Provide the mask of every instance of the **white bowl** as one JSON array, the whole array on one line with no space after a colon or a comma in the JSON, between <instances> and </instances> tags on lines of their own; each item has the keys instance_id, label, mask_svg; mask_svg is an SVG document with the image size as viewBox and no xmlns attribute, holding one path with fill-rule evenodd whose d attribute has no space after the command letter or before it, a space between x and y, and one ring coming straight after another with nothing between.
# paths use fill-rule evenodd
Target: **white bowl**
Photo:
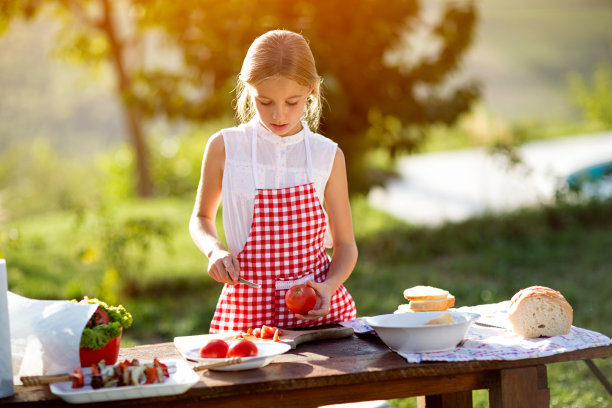
<instances>
[{"instance_id":1,"label":"white bowl","mask_svg":"<svg viewBox=\"0 0 612 408\"><path fill-rule=\"evenodd\" d=\"M421 312L388 314L369 317L364 317L365 322L371 327L388 347L397 352L418 353L441 351L454 349L463 339L469 327L480 315L473 313L449 311L455 322L448 324L425 325L426 322L445 313L443 310L435 312Z\"/></svg>"}]
</instances>

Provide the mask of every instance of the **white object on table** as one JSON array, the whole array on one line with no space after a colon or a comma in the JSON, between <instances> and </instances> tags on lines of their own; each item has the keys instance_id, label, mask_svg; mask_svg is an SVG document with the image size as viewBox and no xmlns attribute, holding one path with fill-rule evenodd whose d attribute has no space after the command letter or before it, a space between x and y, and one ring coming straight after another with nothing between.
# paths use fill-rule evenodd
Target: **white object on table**
<instances>
[{"instance_id":1,"label":"white object on table","mask_svg":"<svg viewBox=\"0 0 612 408\"><path fill-rule=\"evenodd\" d=\"M20 377L25 376L72 372L75 367L80 365L79 350L81 334L86 324L97 308L95 304L78 303L65 300L39 300L23 297L8 291L8 305L9 319L11 323L10 338L12 357L13 381L17 385L21 384Z\"/></svg>"},{"instance_id":2,"label":"white object on table","mask_svg":"<svg viewBox=\"0 0 612 408\"><path fill-rule=\"evenodd\" d=\"M7 295L8 291L6 262L4 259L0 259L0 398L8 397L14 394L14 387L12 373L12 364L9 319Z\"/></svg>"}]
</instances>

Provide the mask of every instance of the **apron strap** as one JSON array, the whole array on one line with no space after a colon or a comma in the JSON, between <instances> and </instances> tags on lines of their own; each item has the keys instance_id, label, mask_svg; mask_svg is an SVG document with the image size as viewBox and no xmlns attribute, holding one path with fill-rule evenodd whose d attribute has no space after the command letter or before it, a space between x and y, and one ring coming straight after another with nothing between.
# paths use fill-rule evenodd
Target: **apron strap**
<instances>
[{"instance_id":1,"label":"apron strap","mask_svg":"<svg viewBox=\"0 0 612 408\"><path fill-rule=\"evenodd\" d=\"M253 121L251 129L251 133L252 145L251 149L252 151L252 171L254 182L255 189L259 189L261 185L260 182L257 170L257 129L260 125L257 121ZM313 182L312 163L311 153L309 139L310 130L306 123L302 121L302 125L304 133L304 139L306 159L307 169L306 167L307 172L308 182Z\"/></svg>"}]
</instances>

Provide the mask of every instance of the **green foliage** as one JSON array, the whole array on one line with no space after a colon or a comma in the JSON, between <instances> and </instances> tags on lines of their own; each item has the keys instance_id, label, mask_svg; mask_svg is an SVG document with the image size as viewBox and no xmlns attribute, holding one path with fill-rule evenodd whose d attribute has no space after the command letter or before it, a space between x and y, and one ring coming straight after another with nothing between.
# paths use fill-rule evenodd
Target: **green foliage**
<instances>
[{"instance_id":1,"label":"green foliage","mask_svg":"<svg viewBox=\"0 0 612 408\"><path fill-rule=\"evenodd\" d=\"M165 250L169 250L169 223L161 217L154 218L143 216L133 216L120 218L104 207L92 222L94 226L98 240L98 251L107 271L116 271L121 279L122 290L125 295L131 296L137 293L141 288L140 279L140 272L147 269L150 258L150 253L157 242L165 245Z\"/></svg>"},{"instance_id":2,"label":"green foliage","mask_svg":"<svg viewBox=\"0 0 612 408\"><path fill-rule=\"evenodd\" d=\"M581 108L583 115L586 121L594 124L602 129L612 129L612 69L606 64L600 64L593 72L590 85L580 74L574 72L569 75L569 80L576 105Z\"/></svg>"},{"instance_id":3,"label":"green foliage","mask_svg":"<svg viewBox=\"0 0 612 408\"><path fill-rule=\"evenodd\" d=\"M151 178L155 195L161 197L169 197L191 195L195 194L200 176L204 146L211 135L223 128L232 126L232 118L221 118L196 125L186 126L175 131L170 131L161 125L152 129L149 135L150 145L149 157ZM114 201L134 197L136 193L135 171L134 170L135 162L133 150L127 143L123 143L108 152L98 156L97 161L100 171L104 176L100 188L105 201Z\"/></svg>"},{"instance_id":4,"label":"green foliage","mask_svg":"<svg viewBox=\"0 0 612 408\"><path fill-rule=\"evenodd\" d=\"M87 206L100 198L96 186L100 179L100 174L92 167L83 165L78 159L60 158L45 140L39 139L28 145L15 145L0 154L0 197L2 205L0 211L4 210L3 218L18 217L30 214L74 209Z\"/></svg>"},{"instance_id":5,"label":"green foliage","mask_svg":"<svg viewBox=\"0 0 612 408\"><path fill-rule=\"evenodd\" d=\"M183 128L178 133L170 132L164 129L154 129L150 134L151 145L151 174L156 196L194 196L200 177L204 148L208 138L222 128L231 127L233 123L231 117L224 117L219 119L213 120Z\"/></svg>"}]
</instances>

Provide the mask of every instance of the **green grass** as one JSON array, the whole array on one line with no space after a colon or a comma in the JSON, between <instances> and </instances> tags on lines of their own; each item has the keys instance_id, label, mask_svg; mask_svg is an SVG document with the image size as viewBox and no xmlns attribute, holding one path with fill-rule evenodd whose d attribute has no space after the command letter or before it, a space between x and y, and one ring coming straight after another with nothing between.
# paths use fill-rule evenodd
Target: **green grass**
<instances>
[{"instance_id":1,"label":"green grass","mask_svg":"<svg viewBox=\"0 0 612 408\"><path fill-rule=\"evenodd\" d=\"M508 299L520 288L535 284L546 285L560 290L574 307L574 325L612 335L612 308L606 306L612 296L612 233L612 201L542 207L499 216L483 216L459 223L450 223L437 228L415 227L369 207L363 197L353 197L352 204L355 233L359 248L359 262L346 285L356 300L359 316L391 312L403 301L402 288L420 284L428 284L447 288L457 297L457 306L503 301ZM190 199L164 199L118 203L110 208L87 214L64 212L29 217L13 221L0 234L0 255L8 260L9 289L23 296L54 299L76 298L81 296L102 297L113 289L118 298L134 315L135 323L124 335L124 346L172 340L173 336L206 333L221 287L206 274L206 260L191 241L187 227L192 204ZM549 368L552 407L610 407L609 397L583 362L555 364ZM128 260L117 276L110 273L110 258L103 253L109 241L126 236L128 221L147 219L151 225L164 225L163 234L149 233L147 243L127 240L122 253ZM488 406L486 392L474 392L475 405L481 407ZM415 399L392 400L395 407L414 407ZM596 361L609 378L612 373L612 362ZM128 292L121 291L126 276L135 281Z\"/></svg>"}]
</instances>

